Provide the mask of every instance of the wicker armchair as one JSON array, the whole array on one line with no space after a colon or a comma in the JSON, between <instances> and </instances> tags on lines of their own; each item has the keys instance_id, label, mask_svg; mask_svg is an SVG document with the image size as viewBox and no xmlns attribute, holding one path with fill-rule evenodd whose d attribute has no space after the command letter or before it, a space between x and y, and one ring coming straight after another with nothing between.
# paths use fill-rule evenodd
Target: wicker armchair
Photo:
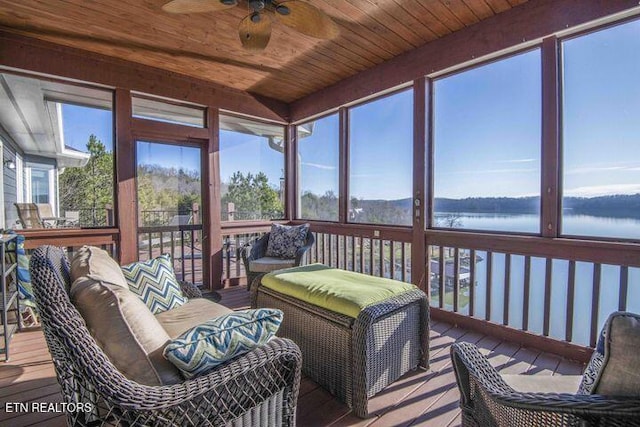
<instances>
[{"instance_id":1,"label":"wicker armchair","mask_svg":"<svg viewBox=\"0 0 640 427\"><path fill-rule=\"evenodd\" d=\"M35 295L41 316L44 333L50 351L67 408L81 409L67 411L68 424L82 426L92 425L213 426L295 425L295 415L300 376L301 356L298 347L290 340L274 338L269 343L227 363L207 375L168 386L150 386L139 384L124 377L109 360L89 333L84 321L69 299L69 262L60 248L45 246L35 250L30 261Z\"/></svg>"},{"instance_id":2,"label":"wicker armchair","mask_svg":"<svg viewBox=\"0 0 640 427\"><path fill-rule=\"evenodd\" d=\"M456 343L451 346L452 361L461 396L462 426L579 426L640 426L640 397L615 397L599 395L579 395L571 393L543 393L517 392L510 386L473 344L465 343Z\"/></svg>"},{"instance_id":3,"label":"wicker armchair","mask_svg":"<svg viewBox=\"0 0 640 427\"><path fill-rule=\"evenodd\" d=\"M301 265L305 254L315 243L315 239L312 232L309 230L306 238L305 245L299 248L296 252L295 258L290 260L285 259L279 260L275 264L265 265L266 268L262 268L261 271L256 271L251 268L252 262L261 259L266 259L265 255L266 253L270 233L267 233L253 242L245 245L240 249L239 254L243 262L247 276L247 290L250 290L256 278L260 277L266 273L273 270Z\"/></svg>"}]
</instances>

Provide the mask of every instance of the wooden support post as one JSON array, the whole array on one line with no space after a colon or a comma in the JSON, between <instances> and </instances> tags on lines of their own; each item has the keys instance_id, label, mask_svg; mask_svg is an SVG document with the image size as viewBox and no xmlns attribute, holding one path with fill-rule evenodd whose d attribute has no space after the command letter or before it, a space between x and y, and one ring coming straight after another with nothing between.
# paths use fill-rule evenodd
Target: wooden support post
<instances>
[{"instance_id":1,"label":"wooden support post","mask_svg":"<svg viewBox=\"0 0 640 427\"><path fill-rule=\"evenodd\" d=\"M424 77L414 81L413 92L414 115L413 122L414 133L413 150L413 208L411 260L411 274L412 282L423 290L429 295L429 283L426 254L425 228L427 224L425 204L429 197L426 191L426 158L432 156L426 156L427 134L427 81Z\"/></svg>"},{"instance_id":2,"label":"wooden support post","mask_svg":"<svg viewBox=\"0 0 640 427\"><path fill-rule=\"evenodd\" d=\"M219 176L219 117L217 108L209 107L207 111L207 124L209 135L207 146L203 158L202 168L203 172L205 189L203 197L203 258L209 262L203 262L203 273L204 279L209 285L209 289L218 289L222 287L223 263L223 249L221 223L221 200Z\"/></svg>"},{"instance_id":3,"label":"wooden support post","mask_svg":"<svg viewBox=\"0 0 640 427\"><path fill-rule=\"evenodd\" d=\"M121 264L127 264L138 260L137 233L137 217L136 160L135 142L133 138L131 126L132 107L130 91L118 88L114 93L115 117L115 152L116 200L116 214L119 231L118 257Z\"/></svg>"}]
</instances>

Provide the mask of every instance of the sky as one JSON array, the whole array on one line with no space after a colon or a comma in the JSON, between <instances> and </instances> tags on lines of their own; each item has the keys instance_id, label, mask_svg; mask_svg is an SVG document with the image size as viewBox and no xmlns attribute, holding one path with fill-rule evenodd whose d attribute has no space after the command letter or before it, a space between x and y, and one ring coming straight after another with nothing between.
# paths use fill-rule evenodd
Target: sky
<instances>
[{"instance_id":1,"label":"sky","mask_svg":"<svg viewBox=\"0 0 640 427\"><path fill-rule=\"evenodd\" d=\"M80 151L87 152L87 143L91 134L96 135L101 142L105 145L107 151L113 151L113 111L68 104L62 104L63 136L65 145L69 146Z\"/></svg>"},{"instance_id":2,"label":"sky","mask_svg":"<svg viewBox=\"0 0 640 427\"><path fill-rule=\"evenodd\" d=\"M449 198L538 196L540 190L541 133L541 61L539 48L438 79L434 82L434 135L435 153L434 182L435 196ZM590 196L640 193L640 24L639 20L563 41L563 187L565 196ZM400 199L412 196L412 90L407 90L350 109L350 196L367 199ZM338 115L334 114L315 121L312 134L299 140L300 181L302 190L322 194L328 191L338 192ZM284 155L268 147L268 138L223 130L220 134L220 164L222 181L226 183L234 172L265 172L273 186L277 187L284 172ZM65 143L77 149L85 150L89 134L94 133L111 149L113 138L111 111L64 105L63 112ZM138 150L139 161L199 170L199 150L148 144Z\"/></svg>"}]
</instances>

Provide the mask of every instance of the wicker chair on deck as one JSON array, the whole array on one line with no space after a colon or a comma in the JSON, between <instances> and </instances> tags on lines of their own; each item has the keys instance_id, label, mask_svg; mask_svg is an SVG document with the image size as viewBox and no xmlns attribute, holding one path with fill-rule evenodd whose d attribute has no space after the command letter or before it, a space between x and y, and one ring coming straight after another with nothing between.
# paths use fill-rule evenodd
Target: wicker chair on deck
<instances>
[{"instance_id":1,"label":"wicker chair on deck","mask_svg":"<svg viewBox=\"0 0 640 427\"><path fill-rule=\"evenodd\" d=\"M31 270L36 298L45 336L62 390L63 401L68 404L82 404L81 409L91 404L92 412L67 412L68 425L93 426L98 425L205 426L295 425L295 414L300 375L301 356L298 347L289 340L274 338L265 345L222 365L211 373L173 385L161 386L146 386L128 379L117 370L90 334L82 317L71 302L67 292L69 288L69 262L61 249L45 245L35 250L31 259ZM195 295L193 285L183 285L186 296Z\"/></svg>"},{"instance_id":2,"label":"wicker chair on deck","mask_svg":"<svg viewBox=\"0 0 640 427\"><path fill-rule=\"evenodd\" d=\"M315 239L310 229L307 234L305 244L297 250L295 258L288 259L274 258L266 256L267 248L270 235L269 232L253 242L242 247L239 252L244 265L247 277L247 290L250 290L255 279L271 271L285 268L289 268L301 265L305 254L315 243Z\"/></svg>"},{"instance_id":3,"label":"wicker chair on deck","mask_svg":"<svg viewBox=\"0 0 640 427\"><path fill-rule=\"evenodd\" d=\"M453 365L461 397L462 425L482 427L503 426L640 426L640 401L638 377L639 356L636 350L640 341L640 316L622 312L618 312L611 315L605 326L608 330L601 340L607 344L599 344L583 376L557 376L501 375L472 343L453 343L451 350ZM592 392L583 387L592 387L595 394L577 394Z\"/></svg>"}]
</instances>

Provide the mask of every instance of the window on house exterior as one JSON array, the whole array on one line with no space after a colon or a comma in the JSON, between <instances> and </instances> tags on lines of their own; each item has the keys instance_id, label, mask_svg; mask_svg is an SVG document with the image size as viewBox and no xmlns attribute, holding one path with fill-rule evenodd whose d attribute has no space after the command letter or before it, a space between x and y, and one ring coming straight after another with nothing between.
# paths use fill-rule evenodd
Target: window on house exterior
<instances>
[{"instance_id":1,"label":"window on house exterior","mask_svg":"<svg viewBox=\"0 0 640 427\"><path fill-rule=\"evenodd\" d=\"M640 137L640 79L640 21L637 20L562 41L562 85L563 89L562 128L562 213L561 230L564 235L590 236L612 238L640 239Z\"/></svg>"},{"instance_id":2,"label":"window on house exterior","mask_svg":"<svg viewBox=\"0 0 640 427\"><path fill-rule=\"evenodd\" d=\"M541 161L541 60L540 51L536 49L440 78L434 82L433 128L434 146L434 215L432 222L433 227L512 232L539 233Z\"/></svg>"},{"instance_id":3,"label":"window on house exterior","mask_svg":"<svg viewBox=\"0 0 640 427\"><path fill-rule=\"evenodd\" d=\"M313 121L297 125L298 167L298 217L303 219L333 221L338 221L339 192L339 117L337 113Z\"/></svg>"},{"instance_id":4,"label":"window on house exterior","mask_svg":"<svg viewBox=\"0 0 640 427\"><path fill-rule=\"evenodd\" d=\"M412 222L412 211L413 125L413 91L409 89L349 109L349 212L348 222L400 225L410 226Z\"/></svg>"},{"instance_id":5,"label":"window on house exterior","mask_svg":"<svg viewBox=\"0 0 640 427\"><path fill-rule=\"evenodd\" d=\"M285 192L284 161L285 143L284 126L278 125L227 115L220 115L220 152L221 208L223 221L244 220L265 220L284 218Z\"/></svg>"}]
</instances>

